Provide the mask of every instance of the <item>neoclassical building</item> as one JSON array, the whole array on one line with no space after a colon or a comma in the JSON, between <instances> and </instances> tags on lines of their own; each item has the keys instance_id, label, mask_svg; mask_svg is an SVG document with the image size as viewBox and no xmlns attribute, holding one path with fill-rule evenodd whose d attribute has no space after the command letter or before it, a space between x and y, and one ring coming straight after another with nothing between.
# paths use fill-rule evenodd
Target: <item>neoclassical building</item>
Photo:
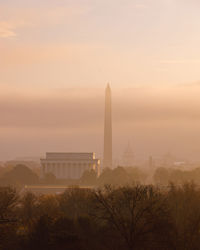
<instances>
[{"instance_id":1,"label":"neoclassical building","mask_svg":"<svg viewBox=\"0 0 200 250\"><path fill-rule=\"evenodd\" d=\"M99 175L100 167L100 160L95 158L95 153L46 153L46 158L41 159L41 178L42 178L46 175L44 174L50 173L54 174L57 179L79 179L86 170L95 170Z\"/></svg>"}]
</instances>

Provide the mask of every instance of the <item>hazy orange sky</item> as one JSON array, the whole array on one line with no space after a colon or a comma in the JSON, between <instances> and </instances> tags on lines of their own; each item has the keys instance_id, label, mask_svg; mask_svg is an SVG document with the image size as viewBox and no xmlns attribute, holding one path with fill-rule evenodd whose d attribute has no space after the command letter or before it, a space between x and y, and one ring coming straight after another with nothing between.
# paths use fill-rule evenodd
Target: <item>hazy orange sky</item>
<instances>
[{"instance_id":1,"label":"hazy orange sky","mask_svg":"<svg viewBox=\"0 0 200 250\"><path fill-rule=\"evenodd\" d=\"M159 155L169 150L179 155L197 159L199 155L200 141L200 103L199 99L200 87L199 83L200 79L200 17L199 13L200 5L199 0L73 0L17 0L0 0L0 140L1 144L0 153L0 160L25 155L40 155L48 151L94 151L101 156L103 144L103 131L104 89L107 82L111 82L113 93L113 122L114 152L116 156L122 154L129 140L136 154L146 156L150 154Z\"/></svg>"}]
</instances>

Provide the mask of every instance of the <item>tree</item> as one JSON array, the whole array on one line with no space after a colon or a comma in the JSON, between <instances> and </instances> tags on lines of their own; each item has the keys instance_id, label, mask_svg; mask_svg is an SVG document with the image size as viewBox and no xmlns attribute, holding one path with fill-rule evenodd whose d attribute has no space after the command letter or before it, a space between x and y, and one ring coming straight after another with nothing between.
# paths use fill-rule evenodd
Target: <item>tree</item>
<instances>
[{"instance_id":1,"label":"tree","mask_svg":"<svg viewBox=\"0 0 200 250\"><path fill-rule=\"evenodd\" d=\"M129 180L129 177L126 171L123 167L118 167L114 169L113 169L112 173L113 177L111 180L110 184L117 185L124 185L128 184Z\"/></svg>"},{"instance_id":2,"label":"tree","mask_svg":"<svg viewBox=\"0 0 200 250\"><path fill-rule=\"evenodd\" d=\"M105 221L105 223L115 230L125 243L128 250L140 249L140 247L144 247L144 249L147 249L145 243L149 243L150 238L151 242L152 245L158 241L156 235L160 234L161 227L165 232L162 236L160 235L161 241L166 241L165 237L167 236L166 232L169 226L168 217L168 213L165 201L159 191L150 186L145 186L123 187L114 189L110 186L108 186L103 190L94 191L94 196L96 200L96 204L94 210L95 217L101 220ZM154 245L152 249L156 249ZM149 245L149 249L151 249Z\"/></svg>"},{"instance_id":3,"label":"tree","mask_svg":"<svg viewBox=\"0 0 200 250\"><path fill-rule=\"evenodd\" d=\"M148 174L146 174L138 168L136 167L129 167L125 168L125 169L129 177L129 181L132 185L133 181L135 183L144 183L146 179L147 175Z\"/></svg>"},{"instance_id":4,"label":"tree","mask_svg":"<svg viewBox=\"0 0 200 250\"><path fill-rule=\"evenodd\" d=\"M128 183L129 179L129 177L126 171L123 167L118 167L112 170L108 168L104 169L98 180L98 184L101 186L107 185L109 184L118 185L124 185Z\"/></svg>"},{"instance_id":5,"label":"tree","mask_svg":"<svg viewBox=\"0 0 200 250\"><path fill-rule=\"evenodd\" d=\"M98 183L101 187L101 185L104 186L106 184L111 184L112 176L112 170L109 168L105 168L101 174L98 179Z\"/></svg>"},{"instance_id":6,"label":"tree","mask_svg":"<svg viewBox=\"0 0 200 250\"><path fill-rule=\"evenodd\" d=\"M36 196L32 193L30 192L26 192L22 198L21 197L20 204L19 215L22 220L22 224L23 223L25 227L26 225L28 230L31 226L34 220L36 219L37 213L38 200Z\"/></svg>"},{"instance_id":7,"label":"tree","mask_svg":"<svg viewBox=\"0 0 200 250\"><path fill-rule=\"evenodd\" d=\"M171 183L170 189L168 193L168 202L173 223L173 228L172 233L174 245L174 249L182 250L183 249L188 250L195 249L193 250L199 249L200 241L200 230L199 232L200 224L200 192L198 188L192 183L187 183L181 186L176 186Z\"/></svg>"},{"instance_id":8,"label":"tree","mask_svg":"<svg viewBox=\"0 0 200 250\"><path fill-rule=\"evenodd\" d=\"M25 249L35 250L35 249L39 250L46 249L51 249L51 241L50 243L51 236L50 238L51 228L53 223L53 219L47 216L48 215L43 215L35 222L32 228L32 230L29 236L26 248Z\"/></svg>"},{"instance_id":9,"label":"tree","mask_svg":"<svg viewBox=\"0 0 200 250\"><path fill-rule=\"evenodd\" d=\"M40 216L47 215L52 218L56 218L60 216L61 214L60 208L59 205L59 196L55 195L42 195L37 198L38 203L38 212L37 210L38 216Z\"/></svg>"},{"instance_id":10,"label":"tree","mask_svg":"<svg viewBox=\"0 0 200 250\"><path fill-rule=\"evenodd\" d=\"M21 185L28 184L34 184L38 183L39 179L37 175L30 169L24 165L18 165L15 167L10 171L4 174L3 177L4 182L5 182L8 184L14 185L15 184L23 184Z\"/></svg>"},{"instance_id":11,"label":"tree","mask_svg":"<svg viewBox=\"0 0 200 250\"><path fill-rule=\"evenodd\" d=\"M86 170L83 174L80 180L80 182L84 185L89 185L93 186L97 184L97 173L93 170Z\"/></svg>"},{"instance_id":12,"label":"tree","mask_svg":"<svg viewBox=\"0 0 200 250\"><path fill-rule=\"evenodd\" d=\"M13 213L13 209L14 209L18 201L18 195L15 189L10 187L0 187L0 219L6 219L12 217Z\"/></svg>"},{"instance_id":13,"label":"tree","mask_svg":"<svg viewBox=\"0 0 200 250\"><path fill-rule=\"evenodd\" d=\"M90 208L91 196L92 193L91 190L87 189L75 188L68 188L64 193L60 195L58 200L59 202L60 209L63 215L76 220L78 217L83 216L88 216Z\"/></svg>"},{"instance_id":14,"label":"tree","mask_svg":"<svg viewBox=\"0 0 200 250\"><path fill-rule=\"evenodd\" d=\"M163 167L156 169L155 174L154 172L154 177L153 177L156 184L163 185L168 185L170 180L169 178L170 178L169 170L165 168L161 168Z\"/></svg>"},{"instance_id":15,"label":"tree","mask_svg":"<svg viewBox=\"0 0 200 250\"><path fill-rule=\"evenodd\" d=\"M55 184L56 182L56 178L54 174L52 173L46 173L44 176L43 180L45 184Z\"/></svg>"}]
</instances>

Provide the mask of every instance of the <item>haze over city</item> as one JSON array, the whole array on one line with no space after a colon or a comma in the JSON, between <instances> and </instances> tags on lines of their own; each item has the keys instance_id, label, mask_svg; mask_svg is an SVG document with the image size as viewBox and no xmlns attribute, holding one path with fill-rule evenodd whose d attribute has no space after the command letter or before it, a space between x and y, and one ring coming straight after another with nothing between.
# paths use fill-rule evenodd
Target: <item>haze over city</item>
<instances>
[{"instance_id":1,"label":"haze over city","mask_svg":"<svg viewBox=\"0 0 200 250\"><path fill-rule=\"evenodd\" d=\"M0 0L0 250L189 250L200 250L200 45L200 0L194 0Z\"/></svg>"},{"instance_id":2,"label":"haze over city","mask_svg":"<svg viewBox=\"0 0 200 250\"><path fill-rule=\"evenodd\" d=\"M37 92L32 90L25 93L19 89L17 92L10 94L3 92L0 94L1 130L0 129L2 147L1 150L1 158L3 159L21 156L32 156L41 155L45 150L50 151L91 151L95 151L98 155L102 155L103 145L104 96L104 89L98 88L88 88L55 89ZM135 154L142 154L142 157L147 157L152 154L156 156L164 154L169 151L181 157L192 158L198 160L200 143L199 128L200 123L199 118L200 113L199 109L200 105L199 96L200 86L187 84L189 85L179 85L171 87L152 87L146 86L129 88L113 88L113 147L114 157L118 154L123 154L129 141Z\"/></svg>"},{"instance_id":3,"label":"haze over city","mask_svg":"<svg viewBox=\"0 0 200 250\"><path fill-rule=\"evenodd\" d=\"M200 84L199 68L200 64L199 31L200 18L198 13L199 2L195 0L189 1L171 0L117 1L79 1L7 1L0 1L1 16L0 23L0 110L1 117L0 126L0 138L1 144L0 159L4 160L22 156L40 156L47 151L94 151L102 158L103 146L104 87L110 82L113 94L113 158L118 161L130 141L135 155L145 160L149 155L160 156L169 151L181 157L193 160L199 160L200 135L199 131L200 103L199 98Z\"/></svg>"}]
</instances>

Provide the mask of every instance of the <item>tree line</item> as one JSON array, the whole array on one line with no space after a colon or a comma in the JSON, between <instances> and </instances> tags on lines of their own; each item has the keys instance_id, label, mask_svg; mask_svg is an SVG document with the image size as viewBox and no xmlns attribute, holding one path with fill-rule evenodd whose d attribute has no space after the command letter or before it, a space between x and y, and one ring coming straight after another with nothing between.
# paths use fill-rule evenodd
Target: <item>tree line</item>
<instances>
[{"instance_id":1,"label":"tree line","mask_svg":"<svg viewBox=\"0 0 200 250\"><path fill-rule=\"evenodd\" d=\"M70 188L61 194L53 195L39 195L37 196L32 193L27 193L20 195L14 188L8 187L0 187L0 249L5 250L41 250L45 249L52 250L63 250L67 249L74 250L156 250L169 250L195 250L199 249L200 243L200 189L190 182L180 186L176 186L172 184L162 189L155 186L145 185L127 185L119 187L105 186L100 189L90 189Z\"/></svg>"},{"instance_id":2,"label":"tree line","mask_svg":"<svg viewBox=\"0 0 200 250\"><path fill-rule=\"evenodd\" d=\"M88 170L84 172L80 179L76 180L58 179L51 173L46 174L43 179L39 179L39 173L38 169L34 170L30 169L24 165L18 165L14 167L0 167L0 186L13 186L20 190L25 185L47 185L67 185L72 186L72 185L96 187L102 187L107 184L116 185L129 185L134 183L137 184L153 184L167 186L171 182L178 184L182 184L186 182L193 182L198 185L200 185L200 168L196 168L191 170L183 170L172 168L168 168L160 167L155 170L148 169L148 171L137 167L119 167L112 169L107 168L103 170L99 177L94 170Z\"/></svg>"}]
</instances>

